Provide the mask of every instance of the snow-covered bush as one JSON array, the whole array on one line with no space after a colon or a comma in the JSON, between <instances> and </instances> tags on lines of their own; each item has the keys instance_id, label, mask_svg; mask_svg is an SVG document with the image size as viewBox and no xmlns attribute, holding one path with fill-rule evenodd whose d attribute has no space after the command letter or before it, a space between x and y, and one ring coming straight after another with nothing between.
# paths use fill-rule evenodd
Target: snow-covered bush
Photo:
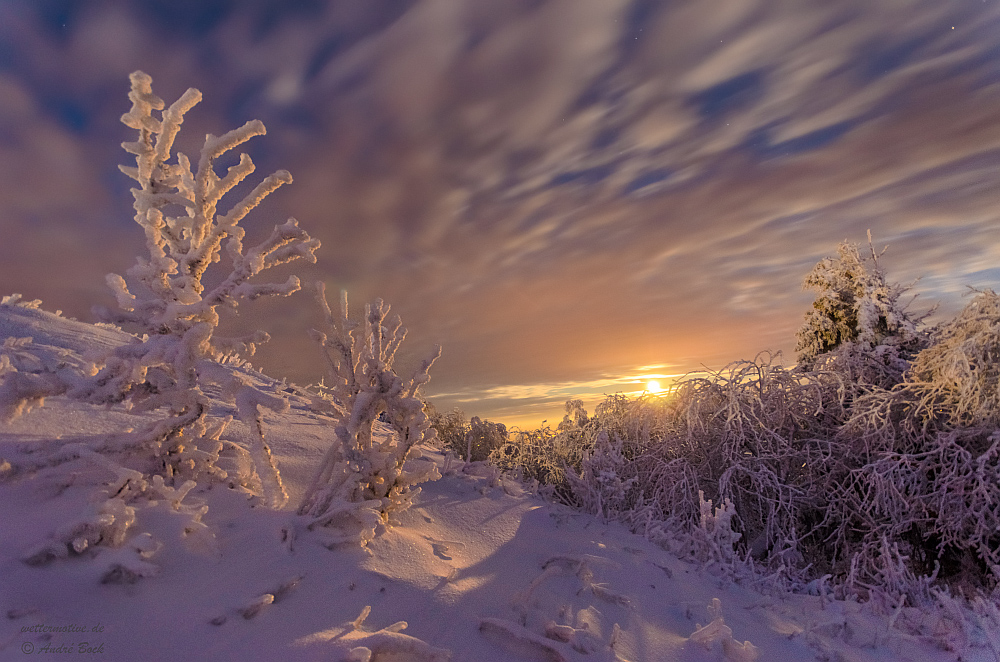
<instances>
[{"instance_id":1,"label":"snow-covered bush","mask_svg":"<svg viewBox=\"0 0 1000 662\"><path fill-rule=\"evenodd\" d=\"M464 441L464 448L459 449L459 456L470 462L486 461L492 452L507 441L508 435L506 428L503 424L482 420L478 417L472 417Z\"/></svg>"},{"instance_id":2,"label":"snow-covered bush","mask_svg":"<svg viewBox=\"0 0 1000 662\"><path fill-rule=\"evenodd\" d=\"M890 390L879 389L857 400L839 437L859 461L837 496L856 512L842 523L837 539L871 552L856 557L854 574L863 582L871 577L877 562L875 542L883 535L901 542L910 572L960 584L962 589L995 587L1000 581L1000 371L1000 297L990 290L978 293L956 318L938 328L929 347L916 356L904 382Z\"/></svg>"},{"instance_id":3,"label":"snow-covered bush","mask_svg":"<svg viewBox=\"0 0 1000 662\"><path fill-rule=\"evenodd\" d=\"M637 416L620 416L612 424L619 436L633 439L636 472L644 491L644 501L659 510L657 518L693 531L703 521L702 493L717 504L731 503L735 510L732 529L741 534L741 552L769 562L781 563L789 549L819 543L813 539L825 500L825 487L837 460L827 440L843 417L842 386L835 376L823 373L797 374L782 367L771 355L760 355L756 360L736 362L715 373L682 379L668 397L637 406Z\"/></svg>"},{"instance_id":4,"label":"snow-covered bush","mask_svg":"<svg viewBox=\"0 0 1000 662\"><path fill-rule=\"evenodd\" d=\"M890 386L900 381L909 361L926 343L926 337L919 327L926 315L914 315L901 299L910 287L887 281L869 234L870 255L862 256L859 243L841 242L836 257L826 257L816 264L804 281L804 287L818 292L811 309L805 316L805 322L796 335L799 366L807 370L814 369L832 370L846 374L850 384Z\"/></svg>"},{"instance_id":5,"label":"snow-covered bush","mask_svg":"<svg viewBox=\"0 0 1000 662\"><path fill-rule=\"evenodd\" d=\"M620 517L634 508L637 504L636 494L641 490L637 484L639 479L634 467L630 467L623 451L623 440L617 436L613 442L609 436L607 430L603 429L598 432L593 449L585 453L581 465L580 473L570 470L565 473L575 502L578 506L603 518Z\"/></svg>"},{"instance_id":6,"label":"snow-covered bush","mask_svg":"<svg viewBox=\"0 0 1000 662\"><path fill-rule=\"evenodd\" d=\"M524 481L533 481L546 486L560 499L568 503L574 503L567 475L567 469L579 471L587 450L587 442L581 442L577 436L554 431L548 425L535 430L511 429L504 443L494 448L488 460L503 471L511 473Z\"/></svg>"},{"instance_id":7,"label":"snow-covered bush","mask_svg":"<svg viewBox=\"0 0 1000 662\"><path fill-rule=\"evenodd\" d=\"M751 557L767 566L805 565L820 560L827 553L823 541L827 525L824 515L830 483L846 474L837 450L829 441L845 418L844 399L846 390L838 374L804 373L783 369L774 356L763 354L753 361L737 362L715 373L695 374L679 381L666 397L613 395L599 405L593 417L579 417L583 426L567 425L558 434L550 431L518 432L492 459L502 467L554 485L561 499L601 516L622 521L636 531L669 543L672 548L705 561L734 563ZM694 544L672 544L679 536Z\"/></svg>"},{"instance_id":8,"label":"snow-covered bush","mask_svg":"<svg viewBox=\"0 0 1000 662\"><path fill-rule=\"evenodd\" d=\"M436 438L443 448L447 449L459 456L465 440L465 436L470 428L463 411L457 407L447 412L439 412L433 403L427 402L425 407L431 426L436 432Z\"/></svg>"},{"instance_id":9,"label":"snow-covered bush","mask_svg":"<svg viewBox=\"0 0 1000 662\"><path fill-rule=\"evenodd\" d=\"M447 413L439 413L431 403L426 408L431 427L435 430L437 439L445 450L449 451L468 462L480 462L488 460L491 453L507 441L508 433L505 425L474 417L467 422L464 413L458 407Z\"/></svg>"},{"instance_id":10,"label":"snow-covered bush","mask_svg":"<svg viewBox=\"0 0 1000 662\"><path fill-rule=\"evenodd\" d=\"M921 388L945 416L948 425L975 428L1000 428L1000 298L993 290L977 291L974 297L955 319L941 326L934 335L932 345L915 357L907 383Z\"/></svg>"},{"instance_id":11,"label":"snow-covered bush","mask_svg":"<svg viewBox=\"0 0 1000 662\"><path fill-rule=\"evenodd\" d=\"M363 328L348 318L347 293L342 291L338 313L334 314L327 303L324 284L317 283L317 299L323 313L327 332L313 331L312 336L321 346L327 362L326 385L316 405L339 419L336 430L338 440L328 450L298 510L299 514L308 517L308 528L331 526L344 530L341 536L330 537L330 543L353 542L367 543L392 514L406 510L419 490L417 484L440 477L435 463L421 460L416 445L433 439L434 435L422 401L417 397L419 387L429 380L429 369L440 354L439 346L405 382L392 368L396 354L407 333L398 316L386 323L389 308L379 299L366 306ZM383 420L389 430L376 425Z\"/></svg>"}]
</instances>

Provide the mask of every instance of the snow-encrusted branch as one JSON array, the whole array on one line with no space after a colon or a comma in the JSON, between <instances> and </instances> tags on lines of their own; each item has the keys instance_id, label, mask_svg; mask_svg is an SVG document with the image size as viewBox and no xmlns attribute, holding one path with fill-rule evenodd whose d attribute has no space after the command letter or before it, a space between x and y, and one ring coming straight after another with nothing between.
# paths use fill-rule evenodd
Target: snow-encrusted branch
<instances>
[{"instance_id":1,"label":"snow-encrusted branch","mask_svg":"<svg viewBox=\"0 0 1000 662\"><path fill-rule=\"evenodd\" d=\"M139 71L131 74L133 108L121 118L124 124L139 131L137 141L123 143L123 148L136 156L136 168L121 166L121 170L140 185L133 190L135 221L145 230L149 259L141 259L126 274L134 281L131 290L125 279L113 273L106 277L123 312L103 314L113 322L137 326L147 334L181 334L201 323L217 326L216 307L221 304L236 305L237 299L253 299L263 295L287 295L299 289L299 281L293 277L286 284L250 284L246 282L267 268L298 259L314 262L319 242L300 229L294 219L276 228L266 241L244 253L242 241L246 231L237 224L272 192L293 180L284 169L271 174L223 216L218 214L217 206L222 197L254 171L253 161L246 154L220 178L214 171L214 160L252 138L267 133L262 122L255 120L218 138L208 134L194 173L188 158L179 152L175 163L169 163L172 146L186 112L201 100L201 93L191 88L158 118L153 118L153 111L163 109L163 101L151 93L151 77ZM202 277L211 264L219 262L222 242L227 239L226 252L232 264L230 276L205 296ZM208 352L213 349L208 337Z\"/></svg>"}]
</instances>

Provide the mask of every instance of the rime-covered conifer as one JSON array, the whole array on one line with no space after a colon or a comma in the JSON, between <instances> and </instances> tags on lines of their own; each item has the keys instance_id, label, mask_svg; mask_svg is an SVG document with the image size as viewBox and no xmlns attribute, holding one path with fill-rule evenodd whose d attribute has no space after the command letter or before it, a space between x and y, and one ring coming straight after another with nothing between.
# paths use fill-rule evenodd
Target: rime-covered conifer
<instances>
[{"instance_id":1,"label":"rime-covered conifer","mask_svg":"<svg viewBox=\"0 0 1000 662\"><path fill-rule=\"evenodd\" d=\"M805 322L798 332L796 349L800 368L804 369L827 368L848 374L849 379L856 382L889 386L900 381L910 359L925 345L926 339L919 326L924 317L911 314L901 299L909 287L887 281L869 236L870 256L862 255L859 244L847 242L840 243L837 256L823 258L805 278L804 287L818 292L811 309L805 316Z\"/></svg>"}]
</instances>

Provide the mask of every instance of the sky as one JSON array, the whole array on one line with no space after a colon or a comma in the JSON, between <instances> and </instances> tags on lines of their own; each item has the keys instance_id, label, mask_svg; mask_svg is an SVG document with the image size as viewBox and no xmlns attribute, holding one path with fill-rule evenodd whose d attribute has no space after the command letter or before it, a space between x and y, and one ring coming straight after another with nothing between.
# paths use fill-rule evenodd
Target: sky
<instances>
[{"instance_id":1,"label":"sky","mask_svg":"<svg viewBox=\"0 0 1000 662\"><path fill-rule=\"evenodd\" d=\"M437 406L523 427L561 420L563 401L581 397L590 409L607 394L643 390L645 383L773 351L794 362L794 335L814 295L801 286L810 268L845 240L865 243L870 229L890 280L914 284L915 310L939 302L942 316L960 309L969 287L998 289L1000 278L1000 1L990 0L376 0L331 2L275 0L0 0L0 294L19 293L81 320L94 321L91 306L113 302L103 276L126 271L145 250L142 231L133 221L131 181L117 170L131 159L119 146L135 134L118 120L128 109L129 72L144 70L168 105L193 86L205 99L188 113L176 149L197 156L203 138L260 118L269 132L243 146L258 167L248 186L280 168L295 178L242 221L251 242L291 216L322 244L316 264L289 268L307 283L322 280L332 294L346 288L354 313L377 296L389 303L410 331L397 363L404 375L438 343L444 347L425 392ZM320 352L306 333L321 320L310 293L250 302L224 328L264 328L273 338L251 361L270 375L308 384L322 377Z\"/></svg>"}]
</instances>

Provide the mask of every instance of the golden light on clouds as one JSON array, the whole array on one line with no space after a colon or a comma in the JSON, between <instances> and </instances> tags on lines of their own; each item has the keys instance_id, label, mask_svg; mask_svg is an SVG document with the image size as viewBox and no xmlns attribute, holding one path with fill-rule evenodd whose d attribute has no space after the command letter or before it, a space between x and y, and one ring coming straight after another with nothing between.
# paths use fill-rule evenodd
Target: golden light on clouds
<instances>
[{"instance_id":1,"label":"golden light on clouds","mask_svg":"<svg viewBox=\"0 0 1000 662\"><path fill-rule=\"evenodd\" d=\"M287 3L216 1L210 14L158 12L159 2L79 3L81 11L52 11L49 3L0 3L0 182L0 235L17 241L0 241L0 287L89 321L91 306L113 304L103 274L127 270L143 240L134 230L127 178L120 174L123 98L113 93L139 65L175 95L194 84L215 101L191 114L198 134L260 118L273 138L248 149L263 173L287 168L296 184L270 199L265 217L294 218L324 245L317 265L293 271L302 279L348 289L356 313L377 296L389 303L411 331L401 358L417 361L436 343L444 348L422 393L444 412L458 406L471 416L530 426L562 420L567 400L581 400L590 413L609 395L668 397L680 373L723 365L763 350L784 350L791 361L796 331L813 298L801 285L810 268L844 240L863 241L867 229L889 250L884 264L895 282L919 281L920 296L957 312L967 286L997 289L1000 234L995 158L1000 148L1000 3L758 3L736 0L723 20L709 4L591 0L309 3L309 10L282 10ZM274 337L253 360L269 376L308 385L320 377L307 331L318 319L307 294L263 303L226 322L237 336L257 327ZM270 221L262 217L249 233L267 233Z\"/></svg>"}]
</instances>

